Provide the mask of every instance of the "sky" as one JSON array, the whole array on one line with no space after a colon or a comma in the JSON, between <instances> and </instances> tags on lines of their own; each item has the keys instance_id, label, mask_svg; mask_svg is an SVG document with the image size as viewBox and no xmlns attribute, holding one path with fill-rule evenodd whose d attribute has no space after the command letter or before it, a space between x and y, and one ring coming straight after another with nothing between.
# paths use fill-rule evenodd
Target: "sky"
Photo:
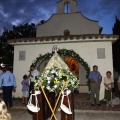
<instances>
[{"instance_id":1,"label":"sky","mask_svg":"<svg viewBox=\"0 0 120 120\"><path fill-rule=\"evenodd\" d=\"M17 25L15 26L22 24L22 25L26 23L33 23L37 24L42 20L48 20L51 16L51 15L56 13L56 2L61 1L59 0L0 0L0 33L1 35L4 28L9 29L11 29L13 25ZM77 9L78 12L80 12L86 17L93 20L99 21L99 26L102 26L103 28L102 34L112 34L112 29L114 25L115 21L115 14L120 20L120 0L77 0L78 4Z\"/></svg>"}]
</instances>

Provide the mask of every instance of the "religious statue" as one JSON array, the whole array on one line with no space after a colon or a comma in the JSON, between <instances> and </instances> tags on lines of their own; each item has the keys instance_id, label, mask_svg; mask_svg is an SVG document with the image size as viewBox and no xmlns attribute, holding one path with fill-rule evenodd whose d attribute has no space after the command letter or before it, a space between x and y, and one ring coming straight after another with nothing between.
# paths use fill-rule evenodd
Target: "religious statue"
<instances>
[{"instance_id":1,"label":"religious statue","mask_svg":"<svg viewBox=\"0 0 120 120\"><path fill-rule=\"evenodd\" d=\"M47 114L46 116L47 120L50 116L50 120L54 117L55 120L57 120L55 113L57 109L59 102L61 102L60 107L62 111L61 114L65 114L63 116L67 116L66 114L74 114L72 110L74 109L70 107L73 103L71 101L72 91L74 91L74 89L79 83L76 76L72 73L67 65L62 58L58 55L57 50L58 52L59 48L58 46L54 46L52 50L53 50L54 54L53 55L46 66L44 70L38 77L39 78L34 81L35 84L34 87L37 88L39 87L41 90L41 94L38 95L41 95L41 101L42 101L42 94L44 95L45 100L46 98L46 103L45 101L41 102L39 100L38 102L42 108L43 109L45 110L44 113ZM29 109L29 105L32 108L34 107L37 108L35 112L38 111L40 111L39 107L37 107L34 105L29 104L28 107ZM44 108L42 105L44 102ZM32 95L36 95L35 93ZM32 109L30 110L34 111ZM62 99L61 101L59 100ZM37 99L36 100L37 102ZM41 114L42 116L42 113Z\"/></svg>"},{"instance_id":2,"label":"religious statue","mask_svg":"<svg viewBox=\"0 0 120 120\"><path fill-rule=\"evenodd\" d=\"M59 50L58 47L59 46L54 46L53 48L53 52L55 52L49 61L45 68L45 69L49 69L55 67L59 68L60 69L68 69L69 71L69 68L65 62L64 63L64 59L63 61L62 58L58 55L57 51Z\"/></svg>"}]
</instances>

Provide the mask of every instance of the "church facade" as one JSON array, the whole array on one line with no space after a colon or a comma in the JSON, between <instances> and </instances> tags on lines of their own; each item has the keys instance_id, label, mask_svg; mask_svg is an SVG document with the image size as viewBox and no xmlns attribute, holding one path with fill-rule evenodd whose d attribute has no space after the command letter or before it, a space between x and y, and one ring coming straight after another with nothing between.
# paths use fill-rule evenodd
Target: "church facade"
<instances>
[{"instance_id":1,"label":"church facade","mask_svg":"<svg viewBox=\"0 0 120 120\"><path fill-rule=\"evenodd\" d=\"M21 87L22 76L25 74L29 74L29 68L32 63L39 57L39 54L43 55L47 53L51 53L52 51L53 46L57 45L61 49L65 48L64 49L68 50L73 51L79 55L88 65L91 71L93 66L94 65L98 65L99 71L103 77L103 79L105 75L108 70L113 72L113 68L112 49L112 43L116 41L118 38L118 36L107 34L101 34L102 29L99 25L98 21L91 20L87 18L81 13L77 11L77 1L73 0L60 0L57 4L57 13L52 15L48 20L43 23L38 25L37 27L37 31L36 38L28 38L9 40L9 44L14 45L14 73L16 77L17 83L17 91L14 96L22 96ZM78 69L79 69L77 74L79 79L80 79L80 87L79 92L83 93L87 93L88 91L87 83L86 72L82 63L78 62ZM104 85L102 80L100 94L100 99L103 99L104 95ZM47 59L45 62L38 67L38 68L41 73L47 63ZM74 61L76 59L75 55L74 57ZM64 60L68 58L63 57Z\"/></svg>"}]
</instances>

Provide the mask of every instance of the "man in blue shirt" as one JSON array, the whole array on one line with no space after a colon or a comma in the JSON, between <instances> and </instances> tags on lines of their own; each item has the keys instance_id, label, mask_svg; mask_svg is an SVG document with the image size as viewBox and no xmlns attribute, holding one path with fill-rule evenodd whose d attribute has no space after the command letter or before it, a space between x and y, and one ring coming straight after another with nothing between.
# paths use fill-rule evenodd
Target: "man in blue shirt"
<instances>
[{"instance_id":1,"label":"man in blue shirt","mask_svg":"<svg viewBox=\"0 0 120 120\"><path fill-rule=\"evenodd\" d=\"M94 106L95 104L95 94L96 96L96 103L99 107L100 106L99 97L100 85L102 80L102 76L101 75L98 71L98 66L94 65L93 67L93 71L90 72L89 77L90 81L91 93L91 105Z\"/></svg>"},{"instance_id":2,"label":"man in blue shirt","mask_svg":"<svg viewBox=\"0 0 120 120\"><path fill-rule=\"evenodd\" d=\"M15 93L16 89L16 80L14 74L10 72L9 66L8 68L6 65L5 70L5 71L0 77L0 87L2 87L3 91L3 98L5 103L8 108L13 106L12 99L12 91L14 91Z\"/></svg>"}]
</instances>

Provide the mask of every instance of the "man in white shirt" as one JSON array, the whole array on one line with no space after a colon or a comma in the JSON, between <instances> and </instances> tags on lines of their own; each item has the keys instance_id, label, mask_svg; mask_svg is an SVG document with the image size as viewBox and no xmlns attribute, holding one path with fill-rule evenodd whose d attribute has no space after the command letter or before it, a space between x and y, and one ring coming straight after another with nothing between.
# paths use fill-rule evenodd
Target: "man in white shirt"
<instances>
[{"instance_id":1,"label":"man in white shirt","mask_svg":"<svg viewBox=\"0 0 120 120\"><path fill-rule=\"evenodd\" d=\"M39 72L36 68L36 66L32 64L30 67L30 69L31 71L29 76L30 80L29 92L34 89L34 83L35 77L39 76Z\"/></svg>"}]
</instances>

